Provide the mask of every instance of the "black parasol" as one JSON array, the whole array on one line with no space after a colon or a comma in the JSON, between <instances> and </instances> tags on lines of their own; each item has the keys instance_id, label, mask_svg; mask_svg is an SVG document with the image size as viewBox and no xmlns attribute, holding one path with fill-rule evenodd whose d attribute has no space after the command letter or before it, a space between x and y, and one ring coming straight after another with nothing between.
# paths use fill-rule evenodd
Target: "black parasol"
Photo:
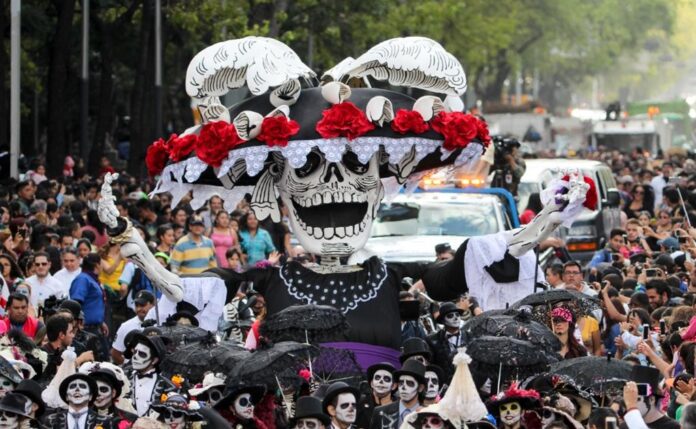
<instances>
[{"instance_id":1,"label":"black parasol","mask_svg":"<svg viewBox=\"0 0 696 429\"><path fill-rule=\"evenodd\" d=\"M161 367L162 372L167 375L180 374L184 375L192 385L201 383L206 372L218 372L227 374L240 362L250 357L252 353L233 342L229 341L217 342L212 336L203 341L182 346L172 353L168 353L162 362Z\"/></svg>"},{"instance_id":2,"label":"black parasol","mask_svg":"<svg viewBox=\"0 0 696 429\"><path fill-rule=\"evenodd\" d=\"M160 326L155 328L163 338L164 336L169 340L167 349L172 350L188 344L196 343L207 340L211 334L210 332L198 327L186 325L175 325L171 326Z\"/></svg>"},{"instance_id":3,"label":"black parasol","mask_svg":"<svg viewBox=\"0 0 696 429\"><path fill-rule=\"evenodd\" d=\"M548 354L553 354L560 351L562 345L555 334L546 326L532 319L532 315L527 312L510 309L504 312L492 311L485 312L467 321L462 330L467 344L474 342L481 336L486 336L509 337L528 341L535 345L540 347Z\"/></svg>"},{"instance_id":4,"label":"black parasol","mask_svg":"<svg viewBox=\"0 0 696 429\"><path fill-rule=\"evenodd\" d=\"M357 388L363 379L363 371L361 367L358 363L354 354L351 350L321 346L318 351L318 355L312 359L312 375L316 384L330 384L337 381L342 381L352 386Z\"/></svg>"},{"instance_id":5,"label":"black parasol","mask_svg":"<svg viewBox=\"0 0 696 429\"><path fill-rule=\"evenodd\" d=\"M230 374L229 379L236 379L248 384L263 384L269 387L276 388L279 384L275 377L281 378L297 376L299 370L308 367L308 361L317 354L317 349L313 346L301 343L288 341L273 344L271 347L255 351L247 358L236 364Z\"/></svg>"},{"instance_id":6,"label":"black parasol","mask_svg":"<svg viewBox=\"0 0 696 429\"><path fill-rule=\"evenodd\" d=\"M624 361L603 357L587 356L561 361L551 365L550 372L561 375L567 376L574 380L578 385L586 389L591 389L593 393L599 394L608 388L622 383L630 378L632 365Z\"/></svg>"},{"instance_id":7,"label":"black parasol","mask_svg":"<svg viewBox=\"0 0 696 429\"><path fill-rule=\"evenodd\" d=\"M552 309L558 306L566 308L572 312L576 320L580 317L587 316L591 316L601 311L600 301L597 297L593 297L577 291L564 289L554 289L532 294L513 304L511 308L516 309L520 309L524 307L531 307L532 318L537 321L547 326L551 326L551 321L550 314Z\"/></svg>"},{"instance_id":8,"label":"black parasol","mask_svg":"<svg viewBox=\"0 0 696 429\"><path fill-rule=\"evenodd\" d=\"M274 342L293 341L302 343L307 342L311 344L326 342L343 341L349 328L345 315L333 306L308 304L291 306L266 318L260 326L260 335Z\"/></svg>"},{"instance_id":9,"label":"black parasol","mask_svg":"<svg viewBox=\"0 0 696 429\"><path fill-rule=\"evenodd\" d=\"M471 369L479 377L484 376L499 384L500 381L519 380L548 370L549 365L558 359L556 355L547 353L542 349L529 341L509 337L481 336L472 341L467 348L467 353L472 359Z\"/></svg>"}]
</instances>

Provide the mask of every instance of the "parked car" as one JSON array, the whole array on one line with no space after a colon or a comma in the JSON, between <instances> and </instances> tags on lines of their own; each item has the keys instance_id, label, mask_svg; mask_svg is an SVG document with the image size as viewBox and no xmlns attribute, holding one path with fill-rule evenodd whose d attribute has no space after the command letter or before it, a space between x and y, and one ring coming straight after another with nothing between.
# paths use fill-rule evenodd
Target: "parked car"
<instances>
[{"instance_id":1,"label":"parked car","mask_svg":"<svg viewBox=\"0 0 696 429\"><path fill-rule=\"evenodd\" d=\"M598 205L595 211L584 210L570 228L560 227L558 233L560 238L564 239L572 257L581 261L590 260L595 251L604 247L611 230L620 227L620 195L611 169L604 163L597 161L566 159L532 159L526 161L526 171L522 177L518 191L518 208L521 213L526 207L530 194L544 189L558 172L573 169L580 171L594 180L597 186L598 198Z\"/></svg>"},{"instance_id":2,"label":"parked car","mask_svg":"<svg viewBox=\"0 0 696 429\"><path fill-rule=\"evenodd\" d=\"M400 262L419 261L435 261L435 245L447 242L454 250L468 237L490 234L511 229L519 225L515 206L509 207L513 197L496 195L489 190L447 188L435 190L419 190L410 195L400 194L390 203L381 205L373 225L371 237L367 243L366 249L371 253L378 255L386 261ZM500 195L505 190L494 190Z\"/></svg>"}]
</instances>

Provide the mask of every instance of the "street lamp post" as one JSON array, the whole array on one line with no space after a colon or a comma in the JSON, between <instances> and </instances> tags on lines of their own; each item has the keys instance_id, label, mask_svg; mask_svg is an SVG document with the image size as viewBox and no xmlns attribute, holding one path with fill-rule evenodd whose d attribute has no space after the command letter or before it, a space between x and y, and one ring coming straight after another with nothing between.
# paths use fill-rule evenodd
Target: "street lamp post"
<instances>
[{"instance_id":1,"label":"street lamp post","mask_svg":"<svg viewBox=\"0 0 696 429\"><path fill-rule=\"evenodd\" d=\"M10 63L11 83L10 94L11 109L10 116L10 176L18 179L19 175L18 163L20 151L20 40L21 18L21 0L12 0L11 5L11 54Z\"/></svg>"},{"instance_id":2,"label":"street lamp post","mask_svg":"<svg viewBox=\"0 0 696 429\"><path fill-rule=\"evenodd\" d=\"M90 0L82 0L82 60L80 78L80 94L81 98L80 103L80 154L83 160L86 160L89 155L89 62L89 13L90 15L89 4Z\"/></svg>"},{"instance_id":3,"label":"street lamp post","mask_svg":"<svg viewBox=\"0 0 696 429\"><path fill-rule=\"evenodd\" d=\"M161 15L161 0L156 0L155 3L155 85L154 89L155 107L155 137L157 138L162 135L162 64Z\"/></svg>"}]
</instances>

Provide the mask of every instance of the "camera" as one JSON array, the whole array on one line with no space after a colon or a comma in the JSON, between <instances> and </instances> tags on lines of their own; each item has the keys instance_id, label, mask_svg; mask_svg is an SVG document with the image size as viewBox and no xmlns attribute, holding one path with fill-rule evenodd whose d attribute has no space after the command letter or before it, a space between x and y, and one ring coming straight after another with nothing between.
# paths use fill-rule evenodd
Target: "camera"
<instances>
[{"instance_id":1,"label":"camera","mask_svg":"<svg viewBox=\"0 0 696 429\"><path fill-rule=\"evenodd\" d=\"M647 269L646 270L646 276L649 277L656 277L658 273L659 272L655 269L651 268Z\"/></svg>"},{"instance_id":2,"label":"camera","mask_svg":"<svg viewBox=\"0 0 696 429\"><path fill-rule=\"evenodd\" d=\"M519 181L525 169L524 161L515 157L515 165L511 165L506 159L507 154L514 157L514 149L520 147L520 143L517 139L505 136L493 136L492 140L494 145L494 164L492 167L494 174L491 183L491 187L496 188L503 188L510 192L513 196L517 197L517 189L519 185Z\"/></svg>"},{"instance_id":3,"label":"camera","mask_svg":"<svg viewBox=\"0 0 696 429\"><path fill-rule=\"evenodd\" d=\"M498 136L494 136L492 139L495 149L495 165L503 165L505 162L505 155L514 153L514 148L520 148L520 142L516 139L510 137Z\"/></svg>"}]
</instances>

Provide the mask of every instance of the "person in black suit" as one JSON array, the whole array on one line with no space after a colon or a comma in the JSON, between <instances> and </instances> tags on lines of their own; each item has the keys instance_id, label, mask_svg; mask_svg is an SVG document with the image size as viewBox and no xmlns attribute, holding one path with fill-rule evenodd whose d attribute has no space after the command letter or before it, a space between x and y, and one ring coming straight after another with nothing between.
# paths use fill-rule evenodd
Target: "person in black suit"
<instances>
[{"instance_id":1,"label":"person in black suit","mask_svg":"<svg viewBox=\"0 0 696 429\"><path fill-rule=\"evenodd\" d=\"M417 411L420 407L422 398L425 392L426 386L425 374L426 368L423 364L414 359L408 359L403 365L402 369L393 373L398 383L398 390L399 400L390 404L378 407L374 410L370 425L370 429L399 429L405 417L409 414Z\"/></svg>"},{"instance_id":2,"label":"person in black suit","mask_svg":"<svg viewBox=\"0 0 696 429\"><path fill-rule=\"evenodd\" d=\"M338 429L349 429L354 427L357 415L357 399L359 396L359 391L343 382L335 382L329 386L322 401L323 412L330 416L331 420L329 428Z\"/></svg>"},{"instance_id":3,"label":"person in black suit","mask_svg":"<svg viewBox=\"0 0 696 429\"><path fill-rule=\"evenodd\" d=\"M454 372L454 367L452 363L452 359L457 352L457 349L463 345L463 335L460 328L461 322L461 314L464 312L451 302L446 302L440 305L439 315L436 320L437 323L444 325L444 328L432 334L428 338L428 344L433 352L432 363L440 367L445 372L440 379L440 384L448 383Z\"/></svg>"},{"instance_id":4,"label":"person in black suit","mask_svg":"<svg viewBox=\"0 0 696 429\"><path fill-rule=\"evenodd\" d=\"M367 371L367 379L369 383L369 392L361 397L358 406L358 413L356 423L357 428L366 428L369 426L372 416L375 407L391 404L393 400L392 394L396 388L396 381L394 377L395 367L389 363L381 362L370 366Z\"/></svg>"},{"instance_id":5,"label":"person in black suit","mask_svg":"<svg viewBox=\"0 0 696 429\"><path fill-rule=\"evenodd\" d=\"M68 409L61 409L49 416L48 420L49 426L53 429L95 429L98 425L105 429L113 429L112 421L107 417L98 415L91 405L96 396L97 389L96 382L86 374L80 373L76 373L65 378L59 387L59 393L62 400L68 404Z\"/></svg>"}]
</instances>

